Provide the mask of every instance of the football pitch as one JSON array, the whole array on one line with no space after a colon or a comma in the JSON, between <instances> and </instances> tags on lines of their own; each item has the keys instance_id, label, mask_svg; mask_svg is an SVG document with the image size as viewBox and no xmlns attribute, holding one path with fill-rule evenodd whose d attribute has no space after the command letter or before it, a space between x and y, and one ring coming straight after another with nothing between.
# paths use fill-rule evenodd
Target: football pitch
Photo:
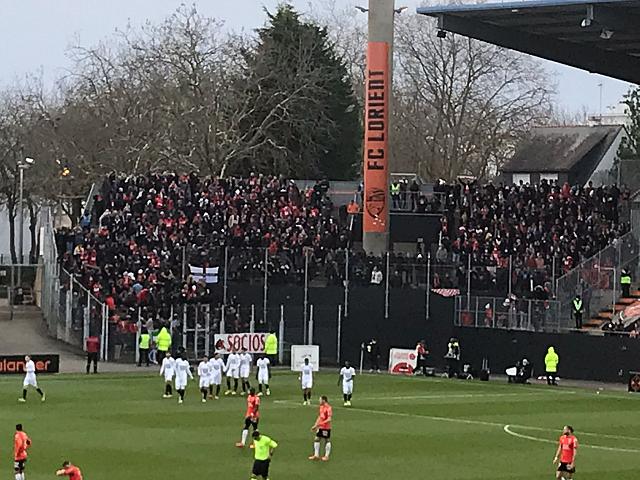
<instances>
[{"instance_id":1,"label":"football pitch","mask_svg":"<svg viewBox=\"0 0 640 480\"><path fill-rule=\"evenodd\" d=\"M553 460L556 441L564 424L573 425L581 445L576 462L578 479L637 480L640 454L640 398L621 392L601 392L577 388L509 385L502 383L365 375L356 377L353 407L343 407L337 372L316 375L314 389L314 406L303 406L296 374L278 371L272 380L272 397L263 397L260 430L280 443L272 462L271 480L318 479L404 479L426 478L430 480L554 478ZM225 397L202 405L195 381L190 382L185 403L179 406L176 399L162 400L162 378L149 374L119 374L41 376L38 380L48 396L43 405L35 392L30 392L28 404L18 404L22 378L17 376L0 378L0 471L3 478L12 478L12 437L15 424L21 422L33 441L25 477L30 480L50 479L65 458L81 466L86 480L139 479L162 480L249 479L253 451L234 448L242 429L246 400L242 397ZM317 415L317 396L327 394L334 408L333 450L330 462L309 462L313 438L310 429Z\"/></svg>"}]
</instances>

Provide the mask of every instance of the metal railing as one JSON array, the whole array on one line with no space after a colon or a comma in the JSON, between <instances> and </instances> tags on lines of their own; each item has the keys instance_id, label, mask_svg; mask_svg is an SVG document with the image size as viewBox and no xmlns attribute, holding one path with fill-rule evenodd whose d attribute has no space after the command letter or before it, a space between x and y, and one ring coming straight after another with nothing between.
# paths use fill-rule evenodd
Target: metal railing
<instances>
[{"instance_id":1,"label":"metal railing","mask_svg":"<svg viewBox=\"0 0 640 480\"><path fill-rule=\"evenodd\" d=\"M454 324L458 326L467 327L533 331L538 332L559 332L563 330L560 324L560 305L558 301L550 300L539 300L508 298L484 297L475 296L467 297L458 296L456 299Z\"/></svg>"},{"instance_id":2,"label":"metal railing","mask_svg":"<svg viewBox=\"0 0 640 480\"><path fill-rule=\"evenodd\" d=\"M109 348L108 343L108 310L105 304L89 291L70 273L61 268L58 262L58 256L53 227L53 216L50 208L43 208L42 216L43 234L42 257L42 286L40 304L44 319L48 327L49 335L68 344L85 349L85 340L90 336L100 337L101 347L100 351L102 360L107 360Z\"/></svg>"},{"instance_id":3,"label":"metal railing","mask_svg":"<svg viewBox=\"0 0 640 480\"><path fill-rule=\"evenodd\" d=\"M627 270L635 282L638 277L638 263L640 259L640 231L637 227L615 240L611 244L556 280L556 299L561 303L561 324L563 328L570 328L573 324L571 306L572 299L578 294L582 296L585 312L583 316L587 319L601 311L609 309L615 313L614 307L621 293L619 282L622 271Z\"/></svg>"}]
</instances>

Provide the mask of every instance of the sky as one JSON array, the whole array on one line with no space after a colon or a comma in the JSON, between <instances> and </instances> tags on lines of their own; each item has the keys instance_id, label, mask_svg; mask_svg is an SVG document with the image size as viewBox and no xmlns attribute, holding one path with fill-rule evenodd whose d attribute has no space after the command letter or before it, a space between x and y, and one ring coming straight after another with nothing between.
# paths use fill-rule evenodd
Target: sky
<instances>
[{"instance_id":1,"label":"sky","mask_svg":"<svg viewBox=\"0 0 640 480\"><path fill-rule=\"evenodd\" d=\"M62 76L69 64L64 52L71 44L91 45L107 38L117 29L123 29L127 24L140 25L146 21L159 22L179 7L181 3L195 4L201 13L223 20L228 29L249 31L262 25L265 20L264 7L273 10L281 0L184 0L57 0L5 0L0 3L0 86L7 85L33 72L41 72L46 83L50 84L56 78ZM545 62L557 82L557 104L560 109L570 112L578 112L585 109L590 113L598 113L600 106L600 83L602 87L603 108L618 104L630 85L620 81L549 62ZM366 6L367 0L289 0L295 7L304 12L326 2L333 2L338 9L360 4ZM409 10L402 14L415 14L415 8L421 4L421 0L396 0L396 6L408 6Z\"/></svg>"}]
</instances>

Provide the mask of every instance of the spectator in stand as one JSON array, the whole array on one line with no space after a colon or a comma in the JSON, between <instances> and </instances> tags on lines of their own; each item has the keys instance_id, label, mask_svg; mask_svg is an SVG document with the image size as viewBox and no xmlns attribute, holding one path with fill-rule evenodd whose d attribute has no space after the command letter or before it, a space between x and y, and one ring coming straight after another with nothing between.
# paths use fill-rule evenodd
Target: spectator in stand
<instances>
[{"instance_id":1,"label":"spectator in stand","mask_svg":"<svg viewBox=\"0 0 640 480\"><path fill-rule=\"evenodd\" d=\"M359 213L360 209L359 205L353 200L351 200L348 205L347 209L347 213L351 215L353 215Z\"/></svg>"},{"instance_id":2,"label":"spectator in stand","mask_svg":"<svg viewBox=\"0 0 640 480\"><path fill-rule=\"evenodd\" d=\"M371 275L371 282L370 280L371 285L381 285L383 280L383 275L382 271L377 267L379 266L374 266Z\"/></svg>"}]
</instances>

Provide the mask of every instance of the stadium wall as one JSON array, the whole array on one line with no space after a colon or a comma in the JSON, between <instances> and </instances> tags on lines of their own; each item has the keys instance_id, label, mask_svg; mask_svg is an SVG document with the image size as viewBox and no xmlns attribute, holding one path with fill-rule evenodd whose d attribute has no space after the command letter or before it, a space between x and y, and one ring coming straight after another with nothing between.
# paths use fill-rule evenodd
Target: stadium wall
<instances>
[{"instance_id":1,"label":"stadium wall","mask_svg":"<svg viewBox=\"0 0 640 480\"><path fill-rule=\"evenodd\" d=\"M577 334L553 334L453 326L454 300L434 294L430 296L430 318L426 320L425 289L390 289L389 316L384 318L384 287L354 286L349 291L349 315L342 320L341 359L357 364L360 357L360 346L375 336L380 346L382 367L387 365L389 347L413 348L418 340L425 339L431 353L429 364L442 368L449 338L455 335L460 341L464 363L469 363L476 369L480 368L483 358L488 358L491 371L495 374L503 374L504 370L524 357L533 363L535 375L544 375L544 356L549 346L554 346L560 355L559 375L565 378L612 382L625 382L628 370L640 370L640 339L612 336L603 337ZM344 289L340 286L326 287L309 287L308 304L314 306L314 343L321 345L321 361L326 364L335 364L337 357L337 307L344 302ZM276 286L269 291L267 317L269 326L275 329L280 318L280 305L284 305L286 324L285 341L290 344L302 343L304 336L303 321L304 288L295 286ZM256 318L262 318L262 286L230 287L230 291L238 295L243 304L256 304Z\"/></svg>"}]
</instances>

